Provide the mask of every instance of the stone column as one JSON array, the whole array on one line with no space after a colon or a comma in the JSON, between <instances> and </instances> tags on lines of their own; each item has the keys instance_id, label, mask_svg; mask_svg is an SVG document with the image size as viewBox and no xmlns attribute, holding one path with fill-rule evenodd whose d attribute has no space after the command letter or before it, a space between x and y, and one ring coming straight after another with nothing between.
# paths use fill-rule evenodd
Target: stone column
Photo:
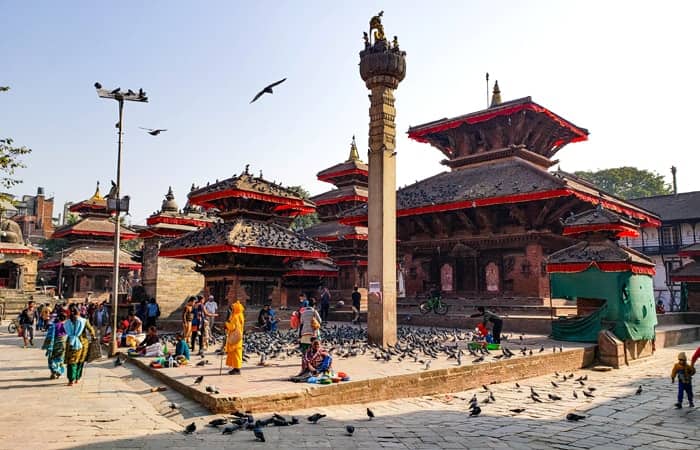
<instances>
[{"instance_id":1,"label":"stone column","mask_svg":"<svg viewBox=\"0 0 700 450\"><path fill-rule=\"evenodd\" d=\"M368 294L368 333L370 341L383 347L396 344L396 273L397 269L396 248L396 190L395 113L393 92L405 76L405 53L399 50L397 38L390 44L385 38L380 14L370 20L370 34L374 29L373 44L365 33L365 49L360 54L360 74L370 92L369 157L368 220L368 281L370 289L378 287L380 292Z\"/></svg>"}]
</instances>

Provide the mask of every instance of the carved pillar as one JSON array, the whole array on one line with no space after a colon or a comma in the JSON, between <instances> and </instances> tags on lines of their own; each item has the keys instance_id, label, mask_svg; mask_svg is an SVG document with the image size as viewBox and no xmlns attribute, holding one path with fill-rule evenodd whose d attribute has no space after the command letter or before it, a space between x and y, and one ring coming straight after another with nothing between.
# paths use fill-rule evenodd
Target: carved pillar
<instances>
[{"instance_id":1,"label":"carved pillar","mask_svg":"<svg viewBox=\"0 0 700 450\"><path fill-rule=\"evenodd\" d=\"M397 269L396 248L396 208L395 113L393 92L405 76L405 52L399 51L397 37L390 45L384 36L380 13L370 21L370 32L375 29L373 45L366 38L364 51L360 52L360 74L371 94L369 137L368 250L368 280L370 291L368 302L368 333L370 341L383 347L396 344L396 273Z\"/></svg>"}]
</instances>

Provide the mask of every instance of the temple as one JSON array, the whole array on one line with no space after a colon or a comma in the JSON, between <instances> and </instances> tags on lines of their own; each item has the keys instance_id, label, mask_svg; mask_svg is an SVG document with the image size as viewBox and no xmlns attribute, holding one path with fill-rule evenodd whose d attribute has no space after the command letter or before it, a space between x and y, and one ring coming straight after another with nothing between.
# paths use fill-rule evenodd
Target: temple
<instances>
[{"instance_id":1,"label":"temple","mask_svg":"<svg viewBox=\"0 0 700 450\"><path fill-rule=\"evenodd\" d=\"M693 259L689 263L673 271L670 275L670 281L681 284L681 307L688 311L696 312L700 310L700 244L696 243L682 248L679 252L679 256Z\"/></svg>"},{"instance_id":2,"label":"temple","mask_svg":"<svg viewBox=\"0 0 700 450\"><path fill-rule=\"evenodd\" d=\"M316 205L321 222L304 230L306 235L326 244L330 247L330 254L339 270L336 277L328 284L335 298L349 299L354 286L362 287L362 293L367 285L367 227L358 225L345 225L339 222L339 216L350 210L367 203L368 166L360 158L353 135L348 160L321 171L317 175L318 180L332 183L336 188L310 198Z\"/></svg>"},{"instance_id":3,"label":"temple","mask_svg":"<svg viewBox=\"0 0 700 450\"><path fill-rule=\"evenodd\" d=\"M35 289L38 261L42 257L42 252L28 241L25 242L20 225L16 221L0 216L0 294L4 298L8 296L6 290L33 293Z\"/></svg>"},{"instance_id":4,"label":"temple","mask_svg":"<svg viewBox=\"0 0 700 450\"><path fill-rule=\"evenodd\" d=\"M43 271L49 270L53 271L57 285L63 298L79 298L83 299L89 295L96 300L108 300L112 289L114 266L114 241L115 223L107 206L107 199L100 194L98 181L94 196L70 206L70 212L79 215L79 219L74 223L58 227L53 234L52 239L64 239L68 241L68 247L42 262L39 267ZM133 271L141 270L141 264L133 260L133 255L122 249L120 254L119 273L121 282L119 287L120 303L122 294L125 302L134 275ZM122 224L120 232L122 242L139 237L137 233Z\"/></svg>"},{"instance_id":5,"label":"temple","mask_svg":"<svg viewBox=\"0 0 700 450\"><path fill-rule=\"evenodd\" d=\"M146 295L158 299L162 316L166 316L172 313L182 305L189 296L198 294L204 290L205 286L204 278L202 274L194 270L195 262L185 259L161 257L157 254L164 243L188 233L210 225L214 222L215 218L196 207L187 204L181 211L170 186L162 203L160 210L153 213L147 220L147 226L139 232L139 236L143 241L143 257L142 284Z\"/></svg>"},{"instance_id":6,"label":"temple","mask_svg":"<svg viewBox=\"0 0 700 450\"><path fill-rule=\"evenodd\" d=\"M195 262L197 271L204 276L207 289L218 301L228 303L239 300L247 304L264 304L269 301L275 306L286 305L288 296L292 295L284 284L284 274L290 270L295 261L311 261L328 257L328 246L289 229L289 225L295 216L309 214L315 212L315 204L302 198L297 192L251 174L247 166L242 173L206 186L192 189L188 195L189 203L207 209L216 208L220 220L206 227L186 234L163 244L158 255L162 257L184 258Z\"/></svg>"},{"instance_id":7,"label":"temple","mask_svg":"<svg viewBox=\"0 0 700 450\"><path fill-rule=\"evenodd\" d=\"M501 103L499 86L496 82L491 105L487 109L449 119L445 118L409 128L408 135L411 139L430 144L446 156L442 163L451 169L397 190L397 228L401 268L408 298L424 293L434 286L440 287L445 296L485 299L501 296L545 298L549 296L549 283L545 267L545 256L576 243L576 238L562 234L561 218L599 204L642 226L658 226L660 220L652 213L600 190L596 186L560 170L551 173L548 169L556 163L552 158L567 144L586 140L589 132L536 103L529 97ZM343 224L356 225L367 223L366 208L361 207L345 212L341 220Z\"/></svg>"}]
</instances>

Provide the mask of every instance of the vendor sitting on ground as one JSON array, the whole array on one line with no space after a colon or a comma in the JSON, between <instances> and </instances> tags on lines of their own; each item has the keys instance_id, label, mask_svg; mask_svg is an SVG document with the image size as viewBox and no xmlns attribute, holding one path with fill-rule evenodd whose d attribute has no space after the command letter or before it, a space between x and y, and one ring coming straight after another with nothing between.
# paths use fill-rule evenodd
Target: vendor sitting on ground
<instances>
[{"instance_id":1,"label":"vendor sitting on ground","mask_svg":"<svg viewBox=\"0 0 700 450\"><path fill-rule=\"evenodd\" d=\"M149 326L147 334L143 341L138 345L136 349L139 354L144 355L149 355L160 351L160 339L157 332L157 328L154 326ZM158 348L156 348L156 343L157 345Z\"/></svg>"},{"instance_id":2,"label":"vendor sitting on ground","mask_svg":"<svg viewBox=\"0 0 700 450\"><path fill-rule=\"evenodd\" d=\"M259 313L257 322L257 326L265 331L276 331L277 327L277 321L275 317L275 313L270 304L265 304Z\"/></svg>"},{"instance_id":3,"label":"vendor sitting on ground","mask_svg":"<svg viewBox=\"0 0 700 450\"><path fill-rule=\"evenodd\" d=\"M298 377L306 374L315 375L330 370L332 363L332 358L325 349L322 348L320 339L316 338L311 338L311 345L307 351L302 355L302 369Z\"/></svg>"},{"instance_id":4,"label":"vendor sitting on ground","mask_svg":"<svg viewBox=\"0 0 700 450\"><path fill-rule=\"evenodd\" d=\"M494 343L500 344L500 337L502 329L503 323L503 318L489 310L484 310L486 309L482 306L477 307L478 312L469 316L472 317L476 317L483 316L483 320L484 324L489 321L492 322L493 326L492 332Z\"/></svg>"},{"instance_id":5,"label":"vendor sitting on ground","mask_svg":"<svg viewBox=\"0 0 700 450\"><path fill-rule=\"evenodd\" d=\"M178 332L176 335L175 358L181 357L189 361L190 357L190 349L187 343L184 339L182 333Z\"/></svg>"}]
</instances>

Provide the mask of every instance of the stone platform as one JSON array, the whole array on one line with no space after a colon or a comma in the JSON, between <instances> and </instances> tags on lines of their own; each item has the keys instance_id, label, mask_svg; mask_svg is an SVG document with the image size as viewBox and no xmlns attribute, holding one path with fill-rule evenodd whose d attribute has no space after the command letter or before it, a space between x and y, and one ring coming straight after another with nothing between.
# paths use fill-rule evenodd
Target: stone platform
<instances>
[{"instance_id":1,"label":"stone platform","mask_svg":"<svg viewBox=\"0 0 700 450\"><path fill-rule=\"evenodd\" d=\"M352 381L329 385L287 382L289 377L298 373L300 369L299 356L271 360L267 366L257 366L258 360L252 357L243 367L241 375L228 375L225 365L220 376L220 358L211 352L204 356L212 364L201 367L194 366L201 358L193 356L193 365L171 369L153 369L148 366L150 359L130 357L129 362L137 365L165 384L200 403L212 412L222 413L238 410L243 411L264 412L377 401L453 392L487 384L511 381L558 371L572 371L592 364L595 357L595 345L553 342L544 336L526 335L521 343L519 337L511 337L511 343L505 345L517 355L509 359L495 360L493 356L501 355L501 351L494 351L482 363L474 363L471 355L465 354L461 365L443 355L431 361L430 369L426 369L425 364L406 359L400 362L395 358L388 362L375 360L372 350L357 357L334 359L333 370L347 372ZM219 388L221 394L208 394L205 389L208 384ZM533 356L523 356L518 351L523 346L533 350ZM204 381L199 385L193 385L194 378L204 374ZM563 345L563 352L559 351L559 344ZM540 353L541 346L546 349Z\"/></svg>"}]
</instances>

